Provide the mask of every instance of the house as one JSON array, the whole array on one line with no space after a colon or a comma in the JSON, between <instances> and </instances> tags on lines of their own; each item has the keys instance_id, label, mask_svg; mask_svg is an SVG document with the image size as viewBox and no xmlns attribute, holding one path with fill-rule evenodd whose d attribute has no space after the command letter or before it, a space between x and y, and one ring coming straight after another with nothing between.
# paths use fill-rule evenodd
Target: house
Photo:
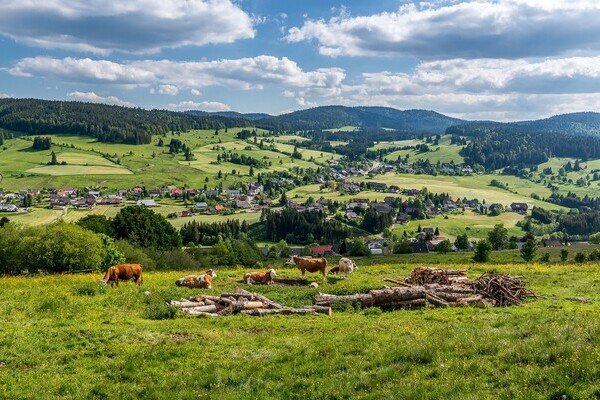
<instances>
[{"instance_id":1,"label":"house","mask_svg":"<svg viewBox=\"0 0 600 400\"><path fill-rule=\"evenodd\" d=\"M384 191L388 189L387 184L375 182L369 182L367 185L369 189L377 191Z\"/></svg>"},{"instance_id":2,"label":"house","mask_svg":"<svg viewBox=\"0 0 600 400\"><path fill-rule=\"evenodd\" d=\"M139 187L134 187L131 192L132 196L137 197L142 197L143 193L143 189Z\"/></svg>"},{"instance_id":3,"label":"house","mask_svg":"<svg viewBox=\"0 0 600 400\"><path fill-rule=\"evenodd\" d=\"M371 206L373 208L378 212L382 214L387 214L391 213L392 209L390 205L385 203L372 203Z\"/></svg>"},{"instance_id":4,"label":"house","mask_svg":"<svg viewBox=\"0 0 600 400\"><path fill-rule=\"evenodd\" d=\"M402 224L403 225L409 222L410 221L410 217L409 215L404 213L400 213L396 218L396 223Z\"/></svg>"},{"instance_id":5,"label":"house","mask_svg":"<svg viewBox=\"0 0 600 400\"><path fill-rule=\"evenodd\" d=\"M434 233L434 229L432 228L427 227L422 229L422 233L426 234L425 235L433 237Z\"/></svg>"},{"instance_id":6,"label":"house","mask_svg":"<svg viewBox=\"0 0 600 400\"><path fill-rule=\"evenodd\" d=\"M100 203L103 204L116 205L121 204L122 198L119 196L113 195L109 195L101 200Z\"/></svg>"},{"instance_id":7,"label":"house","mask_svg":"<svg viewBox=\"0 0 600 400\"><path fill-rule=\"evenodd\" d=\"M316 246L311 246L311 254L319 256L329 255L333 254L333 245L314 245Z\"/></svg>"},{"instance_id":8,"label":"house","mask_svg":"<svg viewBox=\"0 0 600 400\"><path fill-rule=\"evenodd\" d=\"M241 209L249 209L252 207L249 201L247 200L236 200L235 203L235 207Z\"/></svg>"},{"instance_id":9,"label":"house","mask_svg":"<svg viewBox=\"0 0 600 400\"><path fill-rule=\"evenodd\" d=\"M214 189L210 189L212 190L204 190L203 192L206 197L208 197L217 198L219 195L219 191Z\"/></svg>"},{"instance_id":10,"label":"house","mask_svg":"<svg viewBox=\"0 0 600 400\"><path fill-rule=\"evenodd\" d=\"M443 203L445 209L449 211L455 211L457 207L455 202L450 200L444 200Z\"/></svg>"},{"instance_id":11,"label":"house","mask_svg":"<svg viewBox=\"0 0 600 400\"><path fill-rule=\"evenodd\" d=\"M419 193L420 192L416 189L410 189L407 191L407 195L410 196L417 196Z\"/></svg>"},{"instance_id":12,"label":"house","mask_svg":"<svg viewBox=\"0 0 600 400\"><path fill-rule=\"evenodd\" d=\"M96 203L96 197L89 195L86 196L86 197L75 202L74 206L78 209L92 209L95 207Z\"/></svg>"},{"instance_id":13,"label":"house","mask_svg":"<svg viewBox=\"0 0 600 400\"><path fill-rule=\"evenodd\" d=\"M515 212L522 214L523 214L527 213L528 207L529 206L525 203L512 203L510 207L511 207L512 211Z\"/></svg>"},{"instance_id":14,"label":"house","mask_svg":"<svg viewBox=\"0 0 600 400\"><path fill-rule=\"evenodd\" d=\"M225 189L224 188L223 193L230 195L230 196L235 198L239 196L240 196L240 190L234 189Z\"/></svg>"},{"instance_id":15,"label":"house","mask_svg":"<svg viewBox=\"0 0 600 400\"><path fill-rule=\"evenodd\" d=\"M63 209L63 210L69 206L70 206L71 202L69 197L54 195L53 195L50 200L50 204L51 208L56 209Z\"/></svg>"},{"instance_id":16,"label":"house","mask_svg":"<svg viewBox=\"0 0 600 400\"><path fill-rule=\"evenodd\" d=\"M18 210L17 206L16 206L13 204L0 204L0 212L17 212Z\"/></svg>"},{"instance_id":17,"label":"house","mask_svg":"<svg viewBox=\"0 0 600 400\"><path fill-rule=\"evenodd\" d=\"M465 207L472 208L476 208L479 203L477 199L470 199L472 200L467 200L463 202L463 204Z\"/></svg>"},{"instance_id":18,"label":"house","mask_svg":"<svg viewBox=\"0 0 600 400\"><path fill-rule=\"evenodd\" d=\"M414 253L428 253L430 252L430 248L428 243L422 242L414 242L409 244Z\"/></svg>"},{"instance_id":19,"label":"house","mask_svg":"<svg viewBox=\"0 0 600 400\"><path fill-rule=\"evenodd\" d=\"M157 207L158 205L153 198L148 200L138 200L136 205L149 208L153 207Z\"/></svg>"},{"instance_id":20,"label":"house","mask_svg":"<svg viewBox=\"0 0 600 400\"><path fill-rule=\"evenodd\" d=\"M152 198L157 198L161 196L161 191L158 189L154 189L149 191L149 196Z\"/></svg>"},{"instance_id":21,"label":"house","mask_svg":"<svg viewBox=\"0 0 600 400\"><path fill-rule=\"evenodd\" d=\"M119 189L117 193L119 197L124 198L122 197L127 197L128 193L128 191L124 189L121 189L120 191Z\"/></svg>"},{"instance_id":22,"label":"house","mask_svg":"<svg viewBox=\"0 0 600 400\"><path fill-rule=\"evenodd\" d=\"M176 199L178 198L182 198L184 193L182 189L176 188L175 188L170 191L170 195L171 197Z\"/></svg>"},{"instance_id":23,"label":"house","mask_svg":"<svg viewBox=\"0 0 600 400\"><path fill-rule=\"evenodd\" d=\"M62 190L66 196L72 197L77 195L77 188L73 187L66 187Z\"/></svg>"},{"instance_id":24,"label":"house","mask_svg":"<svg viewBox=\"0 0 600 400\"><path fill-rule=\"evenodd\" d=\"M176 211L176 216L179 217L192 217L193 215L193 213L189 210L185 210L177 212Z\"/></svg>"},{"instance_id":25,"label":"house","mask_svg":"<svg viewBox=\"0 0 600 400\"><path fill-rule=\"evenodd\" d=\"M563 245L563 244L560 240L552 239L544 239L546 240L542 240L542 245L543 243L544 247L562 247Z\"/></svg>"},{"instance_id":26,"label":"house","mask_svg":"<svg viewBox=\"0 0 600 400\"><path fill-rule=\"evenodd\" d=\"M389 205L391 206L395 203L396 197L390 196L388 196L384 198L384 202Z\"/></svg>"},{"instance_id":27,"label":"house","mask_svg":"<svg viewBox=\"0 0 600 400\"><path fill-rule=\"evenodd\" d=\"M250 183L248 191L248 194L252 196L255 196L263 192L264 188L264 187L262 184L258 183Z\"/></svg>"},{"instance_id":28,"label":"house","mask_svg":"<svg viewBox=\"0 0 600 400\"><path fill-rule=\"evenodd\" d=\"M352 211L345 213L346 218L350 221L354 221L360 217L354 212Z\"/></svg>"},{"instance_id":29,"label":"house","mask_svg":"<svg viewBox=\"0 0 600 400\"><path fill-rule=\"evenodd\" d=\"M400 191L400 187L395 185L391 185L389 188L389 191L392 193L399 193Z\"/></svg>"},{"instance_id":30,"label":"house","mask_svg":"<svg viewBox=\"0 0 600 400\"><path fill-rule=\"evenodd\" d=\"M216 205L211 209L215 212L221 212L226 210L226 207L222 205Z\"/></svg>"},{"instance_id":31,"label":"house","mask_svg":"<svg viewBox=\"0 0 600 400\"><path fill-rule=\"evenodd\" d=\"M197 202L195 205L195 209L200 210L206 210L208 208L208 204L205 202Z\"/></svg>"}]
</instances>

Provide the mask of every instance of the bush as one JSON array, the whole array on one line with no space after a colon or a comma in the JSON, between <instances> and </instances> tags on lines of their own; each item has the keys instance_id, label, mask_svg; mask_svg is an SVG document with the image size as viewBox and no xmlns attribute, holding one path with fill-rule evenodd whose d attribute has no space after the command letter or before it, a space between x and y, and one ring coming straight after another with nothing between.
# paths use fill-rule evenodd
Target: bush
<instances>
[{"instance_id":1,"label":"bush","mask_svg":"<svg viewBox=\"0 0 600 400\"><path fill-rule=\"evenodd\" d=\"M366 256L371 255L370 249L368 247L364 241L358 238L357 238L353 240L351 248L348 254L351 256Z\"/></svg>"},{"instance_id":2,"label":"bush","mask_svg":"<svg viewBox=\"0 0 600 400\"><path fill-rule=\"evenodd\" d=\"M562 249L560 253L560 261L565 263L568 257L569 251L566 249Z\"/></svg>"},{"instance_id":3,"label":"bush","mask_svg":"<svg viewBox=\"0 0 600 400\"><path fill-rule=\"evenodd\" d=\"M146 308L144 313L144 317L148 319L155 320L173 319L177 312L177 308L167 303L167 300L163 296L151 294L151 295L146 297Z\"/></svg>"},{"instance_id":4,"label":"bush","mask_svg":"<svg viewBox=\"0 0 600 400\"><path fill-rule=\"evenodd\" d=\"M549 262L550 260L550 254L548 253L544 253L540 258L540 262Z\"/></svg>"},{"instance_id":5,"label":"bush","mask_svg":"<svg viewBox=\"0 0 600 400\"><path fill-rule=\"evenodd\" d=\"M578 252L575 256L574 260L578 263L582 263L586 261L586 254L582 252Z\"/></svg>"},{"instance_id":6,"label":"bush","mask_svg":"<svg viewBox=\"0 0 600 400\"><path fill-rule=\"evenodd\" d=\"M483 239L476 244L474 253L473 260L477 262L485 262L489 261L490 255L492 249L492 245L489 240Z\"/></svg>"}]
</instances>

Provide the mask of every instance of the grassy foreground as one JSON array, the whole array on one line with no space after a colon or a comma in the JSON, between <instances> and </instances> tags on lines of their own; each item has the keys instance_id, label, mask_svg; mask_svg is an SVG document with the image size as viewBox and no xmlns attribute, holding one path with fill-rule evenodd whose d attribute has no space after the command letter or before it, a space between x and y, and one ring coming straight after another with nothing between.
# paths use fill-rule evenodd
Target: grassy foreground
<instances>
[{"instance_id":1,"label":"grassy foreground","mask_svg":"<svg viewBox=\"0 0 600 400\"><path fill-rule=\"evenodd\" d=\"M524 275L540 298L519 307L486 309L460 308L386 312L336 309L333 316L292 316L199 318L177 315L172 319L155 319L169 315L170 310L163 305L164 299L176 299L200 292L173 286L182 272L146 273L143 288L124 283L117 289L100 289L95 283L101 274L0 278L0 398L20 399L43 398L85 399L294 398L303 399L386 398L421 399L521 399L598 398L600 394L600 322L598 312L600 277L596 265L549 266L516 264L480 266L464 265L472 278L492 269L512 274ZM384 277L404 278L414 266L367 258L358 262L360 268L350 280L331 278L317 289L299 286L250 288L290 306L309 304L317 292L344 294L382 287ZM217 294L239 287L243 269L221 269L210 293ZM297 270L278 268L280 278L298 278Z\"/></svg>"}]
</instances>

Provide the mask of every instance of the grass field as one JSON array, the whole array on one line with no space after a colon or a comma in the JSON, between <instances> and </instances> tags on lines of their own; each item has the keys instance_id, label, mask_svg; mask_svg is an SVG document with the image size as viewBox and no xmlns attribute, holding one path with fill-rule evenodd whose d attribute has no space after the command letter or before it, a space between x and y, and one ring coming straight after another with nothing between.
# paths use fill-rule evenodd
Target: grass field
<instances>
[{"instance_id":1,"label":"grass field","mask_svg":"<svg viewBox=\"0 0 600 400\"><path fill-rule=\"evenodd\" d=\"M287 192L287 197L299 203L304 202L310 197L317 201L321 197L334 201L335 200L342 202L343 201L348 201L355 198L366 198L372 201L376 200L379 201L383 201L385 197L402 197L400 196L388 193L372 191L362 191L357 194L342 194L338 191L331 191L328 189L321 189L321 185L317 184L312 184L299 187Z\"/></svg>"},{"instance_id":2,"label":"grass field","mask_svg":"<svg viewBox=\"0 0 600 400\"><path fill-rule=\"evenodd\" d=\"M351 309L335 310L332 316L296 316L192 318L177 314L174 319L154 320L165 313L163 301L199 293L174 286L173 281L188 272L146 272L143 288L124 283L117 289L99 289L95 283L101 274L83 275L0 278L0 311L3 316L0 330L0 399L97 399L106 398L133 399L244 398L335 399L358 398L381 399L595 399L600 393L600 334L598 277L596 265L550 265L501 264L493 266L462 264L473 278L490 269L526 277L532 290L543 297L512 308L450 308L376 313ZM415 257L401 261L391 258L357 260L360 268L350 280L331 279L316 290L305 287L252 287L276 301L295 306L309 304L318 291L337 294L361 292L384 286L383 277L404 278L420 259ZM220 269L212 289L203 293L218 294L239 286L244 269ZM297 278L298 270L277 268L281 278Z\"/></svg>"},{"instance_id":3,"label":"grass field","mask_svg":"<svg viewBox=\"0 0 600 400\"><path fill-rule=\"evenodd\" d=\"M450 162L452 161L457 164L461 164L464 163L464 158L459 153L463 146L451 145L450 142L450 136L448 135L443 136L438 145L434 145L431 143L427 143L424 141L415 140L399 141L393 142L397 146L413 146L417 144L427 144L430 149L428 152L422 152L414 150L404 150L393 152L386 156L386 160L394 161L398 159L399 155L403 159L407 154L409 157L409 162L413 162L417 160L422 160L427 159L432 163L443 162ZM378 145L382 146L383 142Z\"/></svg>"}]
</instances>

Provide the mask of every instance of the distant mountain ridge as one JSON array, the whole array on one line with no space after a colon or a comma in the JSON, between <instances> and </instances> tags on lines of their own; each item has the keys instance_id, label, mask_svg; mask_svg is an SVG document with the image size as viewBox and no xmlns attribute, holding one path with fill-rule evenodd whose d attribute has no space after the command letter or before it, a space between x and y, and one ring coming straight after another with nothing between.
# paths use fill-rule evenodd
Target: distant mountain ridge
<instances>
[{"instance_id":1,"label":"distant mountain ridge","mask_svg":"<svg viewBox=\"0 0 600 400\"><path fill-rule=\"evenodd\" d=\"M190 110L183 113L202 117L207 116L217 116L229 118L240 119L244 119L252 121L274 117L272 115L264 113L241 113L234 111L229 111L211 112L196 110Z\"/></svg>"},{"instance_id":2,"label":"distant mountain ridge","mask_svg":"<svg viewBox=\"0 0 600 400\"><path fill-rule=\"evenodd\" d=\"M304 110L301 110L273 117L257 120L256 125L262 128L274 130L313 130L337 128L345 126L356 126L364 128L387 128L402 131L411 131L416 133L441 134L450 126L466 123L466 121L446 116L433 111L425 110L401 110L385 107L369 107L323 106Z\"/></svg>"}]
</instances>

